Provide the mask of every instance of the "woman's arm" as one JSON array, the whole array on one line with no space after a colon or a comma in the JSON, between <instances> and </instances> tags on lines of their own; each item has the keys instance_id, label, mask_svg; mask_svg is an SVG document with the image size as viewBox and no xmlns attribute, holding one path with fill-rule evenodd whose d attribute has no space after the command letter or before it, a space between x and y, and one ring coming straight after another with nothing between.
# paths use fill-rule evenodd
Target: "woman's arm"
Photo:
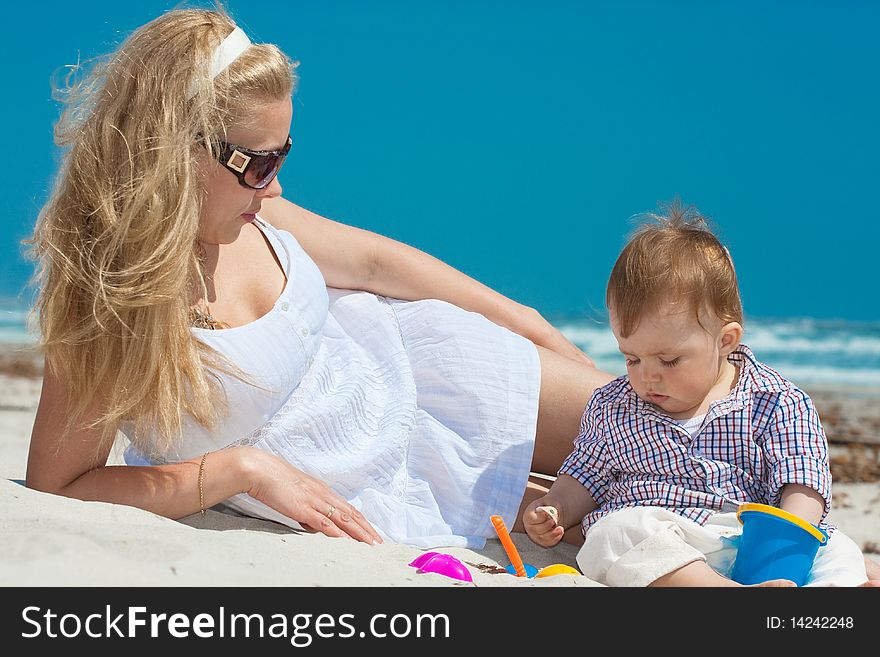
<instances>
[{"instance_id":1,"label":"woman's arm","mask_svg":"<svg viewBox=\"0 0 880 657\"><path fill-rule=\"evenodd\" d=\"M390 297L407 300L434 299L444 300L468 311L476 312L538 344L568 357L593 365L592 361L568 340L535 310L512 300L426 253L402 243L377 234L323 218L282 198L265 200L261 214L277 227L293 233L321 270L328 287L363 290Z\"/></svg>"},{"instance_id":2,"label":"woman's arm","mask_svg":"<svg viewBox=\"0 0 880 657\"><path fill-rule=\"evenodd\" d=\"M230 448L209 453L205 460L201 496L199 489L199 473L202 457L178 463L154 466L105 466L111 445L96 449L101 428L75 431L63 436L63 413L67 405L66 390L49 368L45 366L42 392L30 443L26 479L27 486L34 489L83 500L100 501L138 507L166 517L176 519L199 512L203 499L204 509L244 492L300 523L330 536L347 536L370 543L382 540L360 513L322 482L298 470L283 460L255 448L245 447ZM325 514L332 506L338 510L329 520Z\"/></svg>"}]
</instances>

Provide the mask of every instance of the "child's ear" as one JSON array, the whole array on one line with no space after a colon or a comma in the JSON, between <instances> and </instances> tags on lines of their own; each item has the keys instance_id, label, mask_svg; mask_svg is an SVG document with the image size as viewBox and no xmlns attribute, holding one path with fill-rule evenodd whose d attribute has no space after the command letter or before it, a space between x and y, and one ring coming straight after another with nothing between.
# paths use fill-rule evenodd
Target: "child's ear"
<instances>
[{"instance_id":1,"label":"child's ear","mask_svg":"<svg viewBox=\"0 0 880 657\"><path fill-rule=\"evenodd\" d=\"M743 328L739 322L729 322L722 327L720 331L719 344L720 355L725 357L735 350L740 344L743 333Z\"/></svg>"}]
</instances>

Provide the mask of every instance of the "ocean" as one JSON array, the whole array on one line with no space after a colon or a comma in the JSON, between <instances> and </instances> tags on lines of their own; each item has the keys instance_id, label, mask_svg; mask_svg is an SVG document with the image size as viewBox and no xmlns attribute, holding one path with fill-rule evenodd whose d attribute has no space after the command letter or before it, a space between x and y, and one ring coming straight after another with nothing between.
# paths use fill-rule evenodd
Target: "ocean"
<instances>
[{"instance_id":1,"label":"ocean","mask_svg":"<svg viewBox=\"0 0 880 657\"><path fill-rule=\"evenodd\" d=\"M880 385L880 306L876 289L876 253L880 238L880 209L876 194L880 165L880 66L880 2L643 1L471 0L289 2L229 0L225 5L254 41L275 43L299 63L292 129L293 149L279 177L288 199L327 217L383 234L424 250L504 294L541 311L609 371L623 371L607 325L582 318L601 316L608 273L637 215L677 196L707 214L735 260L748 319L746 341L762 358L796 380ZM3 72L16 101L0 104L2 123L14 127L15 174L0 178L5 225L0 242L0 342L18 341L23 335L22 291L32 271L20 248L49 192L61 156L51 137L61 107L52 97L50 84L68 64L110 52L136 27L170 9L213 3L158 0L148 3L43 1L38 43L29 30L10 30ZM30 24L32 7L12 4L6 9L9 25Z\"/></svg>"},{"instance_id":2,"label":"ocean","mask_svg":"<svg viewBox=\"0 0 880 657\"><path fill-rule=\"evenodd\" d=\"M743 342L753 350L758 358L797 384L805 386L826 384L837 386L880 386L880 322L858 322L809 318L746 318ZM563 319L553 322L569 339L590 355L601 369L616 374L625 374L625 366L615 340L607 324L580 319L567 321Z\"/></svg>"},{"instance_id":3,"label":"ocean","mask_svg":"<svg viewBox=\"0 0 880 657\"><path fill-rule=\"evenodd\" d=\"M823 385L865 387L880 387L880 322L860 322L806 318L786 318L782 319L747 319L744 341L755 353L757 357L800 386ZM625 373L624 361L607 323L591 319L559 317L552 320L553 324L594 360L599 368L617 375ZM28 310L18 307L0 307L0 345L33 344L37 338L27 327Z\"/></svg>"}]
</instances>

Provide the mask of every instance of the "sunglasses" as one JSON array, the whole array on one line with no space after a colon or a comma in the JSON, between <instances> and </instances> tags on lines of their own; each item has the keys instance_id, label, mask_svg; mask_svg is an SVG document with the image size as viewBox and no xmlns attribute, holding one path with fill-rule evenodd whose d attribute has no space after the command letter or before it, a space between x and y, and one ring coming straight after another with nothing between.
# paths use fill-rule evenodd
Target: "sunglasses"
<instances>
[{"instance_id":1,"label":"sunglasses","mask_svg":"<svg viewBox=\"0 0 880 657\"><path fill-rule=\"evenodd\" d=\"M271 151L258 151L231 144L220 142L220 150L217 156L219 163L236 175L241 185L251 189L262 189L269 185L277 175L292 145L292 138L288 135L287 141L283 149Z\"/></svg>"}]
</instances>

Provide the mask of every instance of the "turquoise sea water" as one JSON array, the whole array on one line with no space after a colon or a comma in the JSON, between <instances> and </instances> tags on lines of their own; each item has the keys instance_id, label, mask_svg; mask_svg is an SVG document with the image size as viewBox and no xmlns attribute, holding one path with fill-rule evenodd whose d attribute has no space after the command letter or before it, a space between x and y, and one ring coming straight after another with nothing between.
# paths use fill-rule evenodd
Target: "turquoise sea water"
<instances>
[{"instance_id":1,"label":"turquoise sea water","mask_svg":"<svg viewBox=\"0 0 880 657\"><path fill-rule=\"evenodd\" d=\"M799 385L828 384L850 386L880 386L880 322L858 322L807 318L759 319L750 318L746 322L745 342L755 351L757 356ZM624 362L607 323L592 319L555 317L553 322L567 337L593 358L601 369L616 374L623 374L625 370ZM26 327L27 313L21 310L0 307L0 345L30 343L36 338Z\"/></svg>"},{"instance_id":2,"label":"turquoise sea water","mask_svg":"<svg viewBox=\"0 0 880 657\"><path fill-rule=\"evenodd\" d=\"M603 353L609 332L590 318L601 317L606 277L632 225L631 217L677 195L710 215L737 263L747 316L758 318L749 325L756 350L766 337L769 353L791 353L816 375L872 379L880 369L875 261L880 222L876 191L880 162L880 38L880 2L652 2L336 0L332 2L233 0L225 4L255 41L275 42L300 63L293 124L294 149L280 177L289 199L332 218L390 236L423 249L570 328L594 354ZM77 3L42 2L38 30L10 29L2 65L9 100L0 107L14 164L0 180L6 225L0 243L0 335L19 335L30 267L19 247L48 193L59 158L51 137L60 106L51 99L50 79L68 64L113 50L132 29L172 7L209 4L172 2L120 3L89 0ZM32 24L33 9L19 4L5 10L10 25Z\"/></svg>"}]
</instances>

